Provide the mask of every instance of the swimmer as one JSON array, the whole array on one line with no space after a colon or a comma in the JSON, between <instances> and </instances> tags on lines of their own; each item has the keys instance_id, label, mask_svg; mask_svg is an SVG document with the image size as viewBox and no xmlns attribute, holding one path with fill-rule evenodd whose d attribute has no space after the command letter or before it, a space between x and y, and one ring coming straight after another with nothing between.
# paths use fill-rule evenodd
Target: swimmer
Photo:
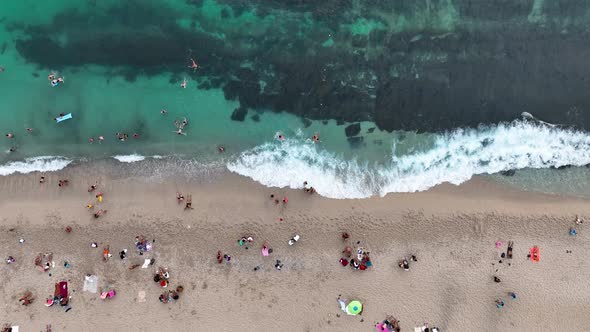
<instances>
[{"instance_id":1,"label":"swimmer","mask_svg":"<svg viewBox=\"0 0 590 332\"><path fill-rule=\"evenodd\" d=\"M56 79L58 80L57 81L60 83L64 83L64 78L60 77Z\"/></svg>"},{"instance_id":2,"label":"swimmer","mask_svg":"<svg viewBox=\"0 0 590 332\"><path fill-rule=\"evenodd\" d=\"M169 112L165 109L161 109L160 112L160 114L164 115L165 114Z\"/></svg>"},{"instance_id":3,"label":"swimmer","mask_svg":"<svg viewBox=\"0 0 590 332\"><path fill-rule=\"evenodd\" d=\"M56 74L55 72L51 72L48 76L48 81L52 81L55 80Z\"/></svg>"},{"instance_id":4,"label":"swimmer","mask_svg":"<svg viewBox=\"0 0 590 332\"><path fill-rule=\"evenodd\" d=\"M94 141L94 138L92 137L91 136L88 140L90 144L91 142L91 145Z\"/></svg>"},{"instance_id":5,"label":"swimmer","mask_svg":"<svg viewBox=\"0 0 590 332\"><path fill-rule=\"evenodd\" d=\"M41 176L39 182L40 183L42 184L45 183L45 176Z\"/></svg>"},{"instance_id":6,"label":"swimmer","mask_svg":"<svg viewBox=\"0 0 590 332\"><path fill-rule=\"evenodd\" d=\"M319 142L319 134L317 133L312 136L312 140L315 142Z\"/></svg>"},{"instance_id":7,"label":"swimmer","mask_svg":"<svg viewBox=\"0 0 590 332\"><path fill-rule=\"evenodd\" d=\"M99 143L102 143L100 142L104 141L104 137L102 136L98 136Z\"/></svg>"},{"instance_id":8,"label":"swimmer","mask_svg":"<svg viewBox=\"0 0 590 332\"><path fill-rule=\"evenodd\" d=\"M30 133L33 131L33 128L26 128L26 131Z\"/></svg>"},{"instance_id":9,"label":"swimmer","mask_svg":"<svg viewBox=\"0 0 590 332\"><path fill-rule=\"evenodd\" d=\"M218 149L219 152L221 153L225 152L225 148L223 146L219 146Z\"/></svg>"},{"instance_id":10,"label":"swimmer","mask_svg":"<svg viewBox=\"0 0 590 332\"><path fill-rule=\"evenodd\" d=\"M17 148L16 147L13 147L9 148L8 152L10 153L18 151L17 150Z\"/></svg>"},{"instance_id":11,"label":"swimmer","mask_svg":"<svg viewBox=\"0 0 590 332\"><path fill-rule=\"evenodd\" d=\"M194 59L191 58L190 60L192 64L187 67L194 70L192 71L197 71L195 70L199 68L199 67L197 63L196 63Z\"/></svg>"},{"instance_id":12,"label":"swimmer","mask_svg":"<svg viewBox=\"0 0 590 332\"><path fill-rule=\"evenodd\" d=\"M182 123L182 127L186 126L187 124L188 126L188 121L186 117L184 117Z\"/></svg>"},{"instance_id":13,"label":"swimmer","mask_svg":"<svg viewBox=\"0 0 590 332\"><path fill-rule=\"evenodd\" d=\"M51 86L54 87L58 86L59 85L59 81L56 79L55 79L51 81Z\"/></svg>"},{"instance_id":14,"label":"swimmer","mask_svg":"<svg viewBox=\"0 0 590 332\"><path fill-rule=\"evenodd\" d=\"M186 89L187 83L187 82L186 78L184 78L182 83L181 84L181 88Z\"/></svg>"},{"instance_id":15,"label":"swimmer","mask_svg":"<svg viewBox=\"0 0 590 332\"><path fill-rule=\"evenodd\" d=\"M285 139L285 137L281 134L280 133L277 137L280 141L284 141Z\"/></svg>"},{"instance_id":16,"label":"swimmer","mask_svg":"<svg viewBox=\"0 0 590 332\"><path fill-rule=\"evenodd\" d=\"M14 138L14 134L10 133L6 133L8 134L4 135L8 138Z\"/></svg>"},{"instance_id":17,"label":"swimmer","mask_svg":"<svg viewBox=\"0 0 590 332\"><path fill-rule=\"evenodd\" d=\"M183 135L186 136L186 132L185 134L182 130L182 128L178 128L178 131L175 132L179 135Z\"/></svg>"},{"instance_id":18,"label":"swimmer","mask_svg":"<svg viewBox=\"0 0 590 332\"><path fill-rule=\"evenodd\" d=\"M138 133L134 133L133 136L133 137L137 139L139 136L139 134Z\"/></svg>"}]
</instances>

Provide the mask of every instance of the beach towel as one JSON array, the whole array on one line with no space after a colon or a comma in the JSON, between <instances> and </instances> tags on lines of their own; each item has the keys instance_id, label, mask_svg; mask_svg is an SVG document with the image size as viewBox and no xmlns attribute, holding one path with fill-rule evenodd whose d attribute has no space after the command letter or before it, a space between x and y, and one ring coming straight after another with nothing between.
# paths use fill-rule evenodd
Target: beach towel
<instances>
[{"instance_id":1,"label":"beach towel","mask_svg":"<svg viewBox=\"0 0 590 332\"><path fill-rule=\"evenodd\" d=\"M141 303L146 302L146 292L144 291L139 291L138 294L138 302Z\"/></svg>"},{"instance_id":2,"label":"beach towel","mask_svg":"<svg viewBox=\"0 0 590 332\"><path fill-rule=\"evenodd\" d=\"M68 295L68 285L66 281L61 281L59 284L60 292L60 296L67 299Z\"/></svg>"},{"instance_id":3,"label":"beach towel","mask_svg":"<svg viewBox=\"0 0 590 332\"><path fill-rule=\"evenodd\" d=\"M388 332L390 331L388 327L382 322L377 325L376 324L376 329L379 331Z\"/></svg>"},{"instance_id":4,"label":"beach towel","mask_svg":"<svg viewBox=\"0 0 590 332\"><path fill-rule=\"evenodd\" d=\"M269 248L266 246L264 246L261 251L263 256L269 256Z\"/></svg>"},{"instance_id":5,"label":"beach towel","mask_svg":"<svg viewBox=\"0 0 590 332\"><path fill-rule=\"evenodd\" d=\"M11 326L11 330L12 328L11 332L19 332L19 326Z\"/></svg>"},{"instance_id":6,"label":"beach towel","mask_svg":"<svg viewBox=\"0 0 590 332\"><path fill-rule=\"evenodd\" d=\"M539 262L540 258L540 254L539 247L535 246L530 249L530 257L533 262Z\"/></svg>"},{"instance_id":7,"label":"beach towel","mask_svg":"<svg viewBox=\"0 0 590 332\"><path fill-rule=\"evenodd\" d=\"M91 276L85 276L85 282L84 280L83 290L84 292L97 293L98 277L94 275L89 275Z\"/></svg>"},{"instance_id":8,"label":"beach towel","mask_svg":"<svg viewBox=\"0 0 590 332\"><path fill-rule=\"evenodd\" d=\"M144 261L144 265L143 263L142 268L148 268L148 267L150 264L150 259L145 259Z\"/></svg>"}]
</instances>

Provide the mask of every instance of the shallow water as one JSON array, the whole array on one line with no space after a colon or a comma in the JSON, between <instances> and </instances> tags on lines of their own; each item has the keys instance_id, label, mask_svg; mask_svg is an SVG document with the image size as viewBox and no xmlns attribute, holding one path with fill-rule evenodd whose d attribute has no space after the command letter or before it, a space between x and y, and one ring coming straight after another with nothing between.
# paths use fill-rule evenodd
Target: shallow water
<instances>
[{"instance_id":1,"label":"shallow water","mask_svg":"<svg viewBox=\"0 0 590 332\"><path fill-rule=\"evenodd\" d=\"M540 169L567 165L582 166L590 164L590 138L584 130L589 120L584 84L570 85L588 70L578 59L588 46L575 43L586 35L583 17L577 17L574 4L563 5L560 13L548 4L509 12L481 4L466 8L466 1L446 1L386 4L326 1L316 5L259 0L248 3L214 0L192 1L55 1L44 3L25 1L0 3L0 54L2 102L0 132L15 134L16 138L1 140L0 175L31 171L55 170L65 166L69 160L116 158L124 163L136 161L148 172L156 172L158 160L138 161L149 156L166 156L187 167L216 169L225 164L229 169L267 185L299 187L307 180L323 195L336 198L355 198L427 189L442 182L461 183L475 174L491 174L510 169ZM587 193L588 168L526 172L500 180L532 190ZM546 48L555 47L556 32L564 44L559 47L564 64L558 66L553 57L539 58ZM519 121L524 110L543 120L564 125L553 128L536 121ZM175 135L174 119L187 118L186 136ZM46 76L54 70L66 83L52 88ZM238 107L248 111L243 122L230 119ZM61 113L73 113L73 119L58 124L52 120ZM345 126L360 123L360 130L347 137ZM115 133L128 133L129 139L119 142ZM309 138L319 132L321 142L313 143ZM199 63L200 69L189 68L191 58ZM288 138L284 141L277 140L278 133ZM515 28L509 31L500 28L505 25ZM186 90L179 85L186 78ZM536 73L548 74L542 80Z\"/></svg>"}]
</instances>

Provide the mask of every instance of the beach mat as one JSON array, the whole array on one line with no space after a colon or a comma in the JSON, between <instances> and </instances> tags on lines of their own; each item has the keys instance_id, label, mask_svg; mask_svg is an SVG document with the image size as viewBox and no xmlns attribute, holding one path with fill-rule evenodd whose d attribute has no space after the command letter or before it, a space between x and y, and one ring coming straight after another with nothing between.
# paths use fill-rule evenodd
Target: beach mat
<instances>
[{"instance_id":1,"label":"beach mat","mask_svg":"<svg viewBox=\"0 0 590 332\"><path fill-rule=\"evenodd\" d=\"M92 276L85 276L85 282L84 280L83 290L84 292L97 293L98 285L98 277L94 275L90 275Z\"/></svg>"}]
</instances>

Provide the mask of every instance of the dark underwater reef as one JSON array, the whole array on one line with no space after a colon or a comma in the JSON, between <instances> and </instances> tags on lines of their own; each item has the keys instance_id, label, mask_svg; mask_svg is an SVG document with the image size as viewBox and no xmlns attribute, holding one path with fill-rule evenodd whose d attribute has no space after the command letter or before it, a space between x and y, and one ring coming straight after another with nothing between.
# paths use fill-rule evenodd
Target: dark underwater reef
<instances>
[{"instance_id":1,"label":"dark underwater reef","mask_svg":"<svg viewBox=\"0 0 590 332\"><path fill-rule=\"evenodd\" d=\"M184 12L149 1L131 0L106 10L91 12L65 11L53 18L53 23L46 25L13 24L8 28L19 31L25 36L16 41L18 52L28 61L48 70L97 64L110 68L110 75L122 75L131 82L139 75L171 74L171 84L189 76L200 89L222 88L227 99L239 100L241 108L285 111L310 119L335 119L341 122L374 121L379 128L390 131L397 129L435 132L455 128L514 120L526 111L545 121L587 129L590 124L590 65L590 35L585 14L590 11L590 3L572 0L546 1L541 8L534 8L534 0L497 0L483 1L461 0L364 1L340 0L307 1L301 0L218 0L227 5L215 20L199 11L204 1L187 1L195 11ZM254 12L254 22L237 30L232 19ZM353 28L360 22L374 22L376 28L360 33ZM202 67L194 73L187 68L191 57L196 58ZM186 27L178 23L179 17L188 17L190 23Z\"/></svg>"}]
</instances>

